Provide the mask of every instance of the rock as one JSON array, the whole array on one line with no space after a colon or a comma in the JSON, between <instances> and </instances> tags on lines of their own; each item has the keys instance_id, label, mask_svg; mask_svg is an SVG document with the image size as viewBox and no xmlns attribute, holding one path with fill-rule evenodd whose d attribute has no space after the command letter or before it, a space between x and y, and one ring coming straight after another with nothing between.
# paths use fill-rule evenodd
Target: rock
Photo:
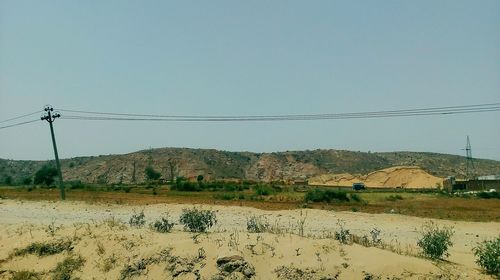
<instances>
[{"instance_id":1,"label":"rock","mask_svg":"<svg viewBox=\"0 0 500 280\"><path fill-rule=\"evenodd\" d=\"M196 280L198 279L196 275L192 273L186 272L182 272L182 273L178 275L175 279L178 280Z\"/></svg>"},{"instance_id":2,"label":"rock","mask_svg":"<svg viewBox=\"0 0 500 280\"><path fill-rule=\"evenodd\" d=\"M219 257L217 260L217 265L221 265L229 262L242 261L244 262L244 258L238 255L231 255L233 256L229 256Z\"/></svg>"},{"instance_id":3,"label":"rock","mask_svg":"<svg viewBox=\"0 0 500 280\"><path fill-rule=\"evenodd\" d=\"M255 275L255 271L254 267L244 260L244 258L238 255L234 255L230 256L219 257L216 262L219 270L221 271L219 275L223 275L229 279L250 279Z\"/></svg>"},{"instance_id":4,"label":"rock","mask_svg":"<svg viewBox=\"0 0 500 280\"><path fill-rule=\"evenodd\" d=\"M244 275L249 278L255 275L255 269L253 267L249 267L249 266L242 270L243 275Z\"/></svg>"}]
</instances>

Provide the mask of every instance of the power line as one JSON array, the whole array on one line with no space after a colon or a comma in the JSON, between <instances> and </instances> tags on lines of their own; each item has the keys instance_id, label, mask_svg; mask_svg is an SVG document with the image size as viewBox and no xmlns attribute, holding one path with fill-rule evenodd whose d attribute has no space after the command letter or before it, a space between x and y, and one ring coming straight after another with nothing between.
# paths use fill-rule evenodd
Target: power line
<instances>
[{"instance_id":1,"label":"power line","mask_svg":"<svg viewBox=\"0 0 500 280\"><path fill-rule=\"evenodd\" d=\"M354 116L377 115L384 115L393 114L397 115L401 114L422 113L436 113L440 112L447 113L452 113L456 110L465 111L470 110L475 112L480 109L493 109L497 110L500 109L500 103L488 103L486 104L463 105L457 106L435 107L384 111L372 111L366 112L344 113L310 114L266 115L244 115L222 116L205 116L183 115L170 115L148 114L122 113L90 111L62 109L56 109L62 112L97 115L128 117L143 117L140 119L133 119L136 120L151 120L148 118L174 119L178 121L186 119L195 119L199 121L202 119L215 119L219 121L224 119L239 120L237 119L247 120L254 119L261 120L266 119L273 120L290 118L294 120L297 119L308 118L319 119L323 118L327 119L339 116ZM114 120L117 118L108 118Z\"/></svg>"},{"instance_id":2,"label":"power line","mask_svg":"<svg viewBox=\"0 0 500 280\"><path fill-rule=\"evenodd\" d=\"M99 116L63 115L61 119L104 121L157 121L180 122L225 122L248 121L300 121L323 120L357 119L398 117L421 116L446 115L472 113L495 112L500 111L500 106L485 106L481 107L475 106L471 107L459 106L453 107L442 107L421 109L417 109L390 111L366 112L352 113L324 114L300 115L287 115L265 116L222 116L218 117L212 116L203 116L199 117L195 116L167 116L159 117L159 114L154 117L125 117L125 115L142 116L146 115L132 114L125 114L118 116Z\"/></svg>"},{"instance_id":3,"label":"power line","mask_svg":"<svg viewBox=\"0 0 500 280\"><path fill-rule=\"evenodd\" d=\"M26 114L19 116L4 120L0 121L0 123L2 123L18 119L33 115L37 114L43 111L37 111L35 112L34 112Z\"/></svg>"},{"instance_id":4,"label":"power line","mask_svg":"<svg viewBox=\"0 0 500 280\"><path fill-rule=\"evenodd\" d=\"M0 129L2 129L18 126L31 123L35 122L40 121L40 119L37 119L33 120L17 123L10 125L0 127Z\"/></svg>"}]
</instances>

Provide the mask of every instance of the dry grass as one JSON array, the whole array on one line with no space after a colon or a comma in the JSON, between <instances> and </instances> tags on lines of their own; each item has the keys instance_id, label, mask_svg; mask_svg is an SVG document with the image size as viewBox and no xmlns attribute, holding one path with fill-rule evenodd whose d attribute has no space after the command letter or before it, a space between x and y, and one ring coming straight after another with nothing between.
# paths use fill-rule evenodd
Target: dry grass
<instances>
[{"instance_id":1,"label":"dry grass","mask_svg":"<svg viewBox=\"0 0 500 280\"><path fill-rule=\"evenodd\" d=\"M432 193L377 192L358 192L365 203L354 202L332 203L315 203L306 205L307 207L321 209L329 209L339 211L350 211L354 208L358 211L368 213L391 213L430 218L471 221L500 221L500 199L485 199L450 197ZM279 210L296 209L304 206L303 199L304 193L292 192L280 193L259 198L262 200L218 200L213 197L214 192L182 192L170 191L166 188L159 188L157 195L140 189L131 193L118 192L71 190L67 190L67 200L84 201L90 203L109 203L135 205L142 205L159 203L200 204L243 206L267 210ZM59 193L58 189L38 189L28 192L22 189L8 188L0 188L0 196L17 199L36 200L59 200ZM402 195L403 200L388 201L385 197L395 194Z\"/></svg>"}]
</instances>

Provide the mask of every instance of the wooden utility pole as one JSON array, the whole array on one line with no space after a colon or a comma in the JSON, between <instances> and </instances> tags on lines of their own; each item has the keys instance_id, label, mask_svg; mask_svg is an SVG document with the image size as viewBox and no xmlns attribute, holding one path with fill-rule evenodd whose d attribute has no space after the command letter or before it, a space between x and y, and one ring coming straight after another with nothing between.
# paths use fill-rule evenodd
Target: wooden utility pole
<instances>
[{"instance_id":1,"label":"wooden utility pole","mask_svg":"<svg viewBox=\"0 0 500 280\"><path fill-rule=\"evenodd\" d=\"M56 143L53 126L53 123L56 118L60 117L60 113L56 113L52 114L53 110L53 108L49 105L44 108L44 111L47 113L41 117L41 120L45 120L48 121L50 128L52 140L53 147L54 151L57 170L58 172L59 184L61 200L65 200L65 191L63 183L61 168L59 160L57 148Z\"/></svg>"}]
</instances>

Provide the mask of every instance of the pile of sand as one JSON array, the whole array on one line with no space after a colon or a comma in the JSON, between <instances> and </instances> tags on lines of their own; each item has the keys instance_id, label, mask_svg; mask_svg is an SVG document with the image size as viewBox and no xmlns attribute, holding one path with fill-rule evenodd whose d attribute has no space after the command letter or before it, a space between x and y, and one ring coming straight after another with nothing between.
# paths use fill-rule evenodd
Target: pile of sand
<instances>
[{"instance_id":1,"label":"pile of sand","mask_svg":"<svg viewBox=\"0 0 500 280\"><path fill-rule=\"evenodd\" d=\"M443 179L432 175L423 170L422 168L414 166L398 166L372 172L366 175L353 175L348 173L336 174L328 174L315 177L309 180L309 185L340 186L352 186L353 183L362 182L368 187L375 188L379 187L392 188L400 187L403 188L434 188L438 185L442 185Z\"/></svg>"}]
</instances>

